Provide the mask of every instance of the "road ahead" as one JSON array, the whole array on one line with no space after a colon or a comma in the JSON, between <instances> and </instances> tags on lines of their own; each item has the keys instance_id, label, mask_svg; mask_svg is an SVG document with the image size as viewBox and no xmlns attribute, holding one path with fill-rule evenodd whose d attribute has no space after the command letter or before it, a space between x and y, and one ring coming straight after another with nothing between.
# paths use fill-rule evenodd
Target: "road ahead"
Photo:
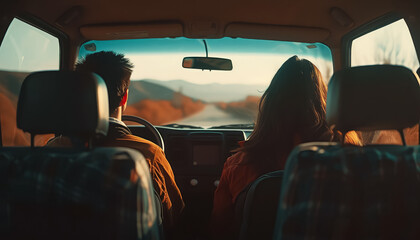
<instances>
[{"instance_id":1,"label":"road ahead","mask_svg":"<svg viewBox=\"0 0 420 240\"><path fill-rule=\"evenodd\" d=\"M198 126L207 127L223 125L230 124L246 124L250 122L248 119L240 118L228 113L221 110L213 104L207 104L203 110L195 114L181 120L176 121L177 124L182 124Z\"/></svg>"}]
</instances>

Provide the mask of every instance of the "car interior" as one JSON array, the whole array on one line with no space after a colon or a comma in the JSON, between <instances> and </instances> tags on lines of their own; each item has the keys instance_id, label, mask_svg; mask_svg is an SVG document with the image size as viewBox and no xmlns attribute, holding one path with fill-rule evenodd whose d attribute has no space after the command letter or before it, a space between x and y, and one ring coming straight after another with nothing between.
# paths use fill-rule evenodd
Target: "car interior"
<instances>
[{"instance_id":1,"label":"car interior","mask_svg":"<svg viewBox=\"0 0 420 240\"><path fill-rule=\"evenodd\" d=\"M248 239L419 239L420 207L420 136L419 132L420 112L419 60L420 50L420 3L414 0L330 1L268 1L217 0L210 2L188 0L182 1L108 1L90 1L14 0L0 3L0 205L0 239L213 239L210 221L214 195L226 160L253 131L261 97L279 67L293 54L309 60L318 67L328 88L327 119L330 126L343 132L356 131L364 146L349 146L343 143L306 143L296 147L289 156L285 168L260 177L242 191L235 202L235 235L226 238ZM129 91L128 105L123 118L134 135L150 140L162 148L171 166L185 203L182 221L173 237L162 233L162 210L143 155L131 149L95 147L91 145L94 135L106 135L108 127L108 100L106 87L101 77L95 74L79 74L73 71L75 64L90 54L102 51L113 51L124 54L134 64ZM70 137L77 148L61 149L44 147L58 133Z\"/></svg>"}]
</instances>

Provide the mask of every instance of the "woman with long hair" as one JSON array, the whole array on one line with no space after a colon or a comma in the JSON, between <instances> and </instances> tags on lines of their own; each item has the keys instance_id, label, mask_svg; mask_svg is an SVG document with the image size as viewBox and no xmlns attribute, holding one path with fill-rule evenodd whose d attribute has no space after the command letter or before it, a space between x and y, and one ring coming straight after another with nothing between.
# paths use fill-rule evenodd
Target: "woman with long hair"
<instances>
[{"instance_id":1,"label":"woman with long hair","mask_svg":"<svg viewBox=\"0 0 420 240\"><path fill-rule=\"evenodd\" d=\"M288 156L294 147L301 143L317 141L339 141L341 134L329 127L326 121L326 106L327 88L317 67L309 61L293 56L282 65L273 78L269 86L262 96L259 106L259 112L254 130L247 141L242 142L234 155L228 158L225 164L219 184L215 192L212 216L212 227L215 235L231 233L234 213L234 203L238 195L246 186L265 173L283 169ZM345 141L350 144L360 145L360 141L353 131L346 135Z\"/></svg>"}]
</instances>

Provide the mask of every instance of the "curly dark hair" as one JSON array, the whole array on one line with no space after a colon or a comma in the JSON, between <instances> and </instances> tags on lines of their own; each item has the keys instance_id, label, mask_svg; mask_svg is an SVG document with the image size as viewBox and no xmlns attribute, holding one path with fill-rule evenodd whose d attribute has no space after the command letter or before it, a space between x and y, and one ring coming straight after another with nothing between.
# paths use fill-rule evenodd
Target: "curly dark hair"
<instances>
[{"instance_id":1,"label":"curly dark hair","mask_svg":"<svg viewBox=\"0 0 420 240\"><path fill-rule=\"evenodd\" d=\"M125 92L128 88L130 83L130 77L132 72L133 64L122 54L118 54L114 52L110 51L103 51L87 55L85 58L76 63L75 70L82 72L93 72L101 76L107 85L109 102L109 111L110 115L114 113L118 107L123 97Z\"/></svg>"}]
</instances>

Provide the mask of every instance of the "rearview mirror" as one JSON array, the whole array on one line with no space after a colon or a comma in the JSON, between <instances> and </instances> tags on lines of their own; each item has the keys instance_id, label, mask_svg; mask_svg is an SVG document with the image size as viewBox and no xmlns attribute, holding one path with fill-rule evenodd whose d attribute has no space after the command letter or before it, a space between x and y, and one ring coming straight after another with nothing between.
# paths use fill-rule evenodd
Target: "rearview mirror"
<instances>
[{"instance_id":1,"label":"rearview mirror","mask_svg":"<svg viewBox=\"0 0 420 240\"><path fill-rule=\"evenodd\" d=\"M183 60L182 66L185 68L199 69L206 70L216 70L229 71L233 69L232 62L230 59L221 58L205 57L185 57Z\"/></svg>"}]
</instances>

